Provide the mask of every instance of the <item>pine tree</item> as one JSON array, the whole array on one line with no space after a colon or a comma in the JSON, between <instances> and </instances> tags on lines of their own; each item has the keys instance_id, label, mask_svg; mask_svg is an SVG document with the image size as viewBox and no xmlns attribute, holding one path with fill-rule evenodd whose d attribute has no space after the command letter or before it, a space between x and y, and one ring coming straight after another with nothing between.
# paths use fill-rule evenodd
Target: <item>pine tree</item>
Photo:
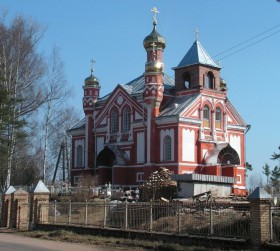
<instances>
[{"instance_id":1,"label":"pine tree","mask_svg":"<svg viewBox=\"0 0 280 251\"><path fill-rule=\"evenodd\" d=\"M272 187L275 189L273 190L279 192L280 190L280 167L276 166L275 166L273 170L271 171L271 175L270 180L271 178Z\"/></svg>"},{"instance_id":2,"label":"pine tree","mask_svg":"<svg viewBox=\"0 0 280 251\"><path fill-rule=\"evenodd\" d=\"M271 173L270 167L266 162L265 165L262 167L263 171L262 169L263 174L267 177L267 187L269 182L269 177Z\"/></svg>"}]
</instances>

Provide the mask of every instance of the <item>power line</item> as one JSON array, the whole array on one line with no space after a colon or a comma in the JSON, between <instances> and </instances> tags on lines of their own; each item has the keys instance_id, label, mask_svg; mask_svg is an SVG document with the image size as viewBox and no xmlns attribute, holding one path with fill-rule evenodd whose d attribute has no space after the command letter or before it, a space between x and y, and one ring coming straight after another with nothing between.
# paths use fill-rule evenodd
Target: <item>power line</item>
<instances>
[{"instance_id":1,"label":"power line","mask_svg":"<svg viewBox=\"0 0 280 251\"><path fill-rule=\"evenodd\" d=\"M219 61L223 59L227 58L233 55L234 54L235 54L252 46L270 37L271 37L276 34L280 32L280 30L279 30L275 32L255 42L250 44L249 45L242 48L236 51L235 51L228 55L223 57L218 60Z\"/></svg>"},{"instance_id":2,"label":"power line","mask_svg":"<svg viewBox=\"0 0 280 251\"><path fill-rule=\"evenodd\" d=\"M236 48L240 47L240 46L249 42L257 38L258 37L262 36L262 35L275 29L280 26L280 24L279 24L275 26L266 30L265 31L258 34L230 48L215 55L213 58L217 57L226 53ZM218 61L226 58L247 48L264 40L280 32L280 30L277 31L259 40L239 49L238 50L231 53L230 54L223 57L218 60Z\"/></svg>"},{"instance_id":3,"label":"power line","mask_svg":"<svg viewBox=\"0 0 280 251\"><path fill-rule=\"evenodd\" d=\"M247 39L247 40L236 45L220 53L216 54L213 58L214 58L223 54L242 45L262 35L280 26L280 24L277 25L261 33L254 36L249 39Z\"/></svg>"}]
</instances>

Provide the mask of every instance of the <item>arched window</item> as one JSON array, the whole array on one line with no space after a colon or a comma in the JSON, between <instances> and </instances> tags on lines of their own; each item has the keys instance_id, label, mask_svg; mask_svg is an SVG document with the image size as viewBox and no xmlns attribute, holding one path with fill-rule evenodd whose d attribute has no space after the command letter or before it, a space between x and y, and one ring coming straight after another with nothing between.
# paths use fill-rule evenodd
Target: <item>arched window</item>
<instances>
[{"instance_id":1,"label":"arched window","mask_svg":"<svg viewBox=\"0 0 280 251\"><path fill-rule=\"evenodd\" d=\"M184 87L185 89L189 89L191 87L190 84L190 77L189 73L185 73L184 76Z\"/></svg>"},{"instance_id":2,"label":"arched window","mask_svg":"<svg viewBox=\"0 0 280 251\"><path fill-rule=\"evenodd\" d=\"M214 77L212 73L210 72L209 71L205 78L205 88L213 89L214 87Z\"/></svg>"},{"instance_id":3,"label":"arched window","mask_svg":"<svg viewBox=\"0 0 280 251\"><path fill-rule=\"evenodd\" d=\"M130 129L130 110L129 108L125 108L123 112L123 132L128 132Z\"/></svg>"},{"instance_id":4,"label":"arched window","mask_svg":"<svg viewBox=\"0 0 280 251\"><path fill-rule=\"evenodd\" d=\"M163 141L163 160L166 161L170 161L171 159L171 140L170 136L165 136L164 140Z\"/></svg>"},{"instance_id":5,"label":"arched window","mask_svg":"<svg viewBox=\"0 0 280 251\"><path fill-rule=\"evenodd\" d=\"M215 115L215 127L221 129L222 119L222 115L221 108L219 107L217 107Z\"/></svg>"},{"instance_id":6,"label":"arched window","mask_svg":"<svg viewBox=\"0 0 280 251\"><path fill-rule=\"evenodd\" d=\"M77 148L77 159L76 163L77 167L83 167L83 149L81 145L80 144Z\"/></svg>"},{"instance_id":7,"label":"arched window","mask_svg":"<svg viewBox=\"0 0 280 251\"><path fill-rule=\"evenodd\" d=\"M111 114L111 132L113 133L117 133L119 130L119 122L118 113L115 111L114 110Z\"/></svg>"},{"instance_id":8,"label":"arched window","mask_svg":"<svg viewBox=\"0 0 280 251\"><path fill-rule=\"evenodd\" d=\"M205 105L203 109L203 126L206 127L210 127L210 110L208 105Z\"/></svg>"}]
</instances>

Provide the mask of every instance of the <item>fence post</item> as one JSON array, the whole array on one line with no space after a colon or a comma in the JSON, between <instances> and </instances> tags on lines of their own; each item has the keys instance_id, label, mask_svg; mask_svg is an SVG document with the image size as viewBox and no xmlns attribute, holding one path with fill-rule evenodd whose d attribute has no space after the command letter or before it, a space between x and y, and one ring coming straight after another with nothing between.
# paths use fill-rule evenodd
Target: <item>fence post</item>
<instances>
[{"instance_id":1,"label":"fence post","mask_svg":"<svg viewBox=\"0 0 280 251\"><path fill-rule=\"evenodd\" d=\"M254 248L258 248L263 244L268 241L269 241L270 237L271 226L270 225L270 210L269 210L272 197L263 188L257 187L248 197L248 199L250 203L250 238L251 244Z\"/></svg>"},{"instance_id":2,"label":"fence post","mask_svg":"<svg viewBox=\"0 0 280 251\"><path fill-rule=\"evenodd\" d=\"M152 203L154 202L150 201L150 224L149 231L152 231L153 227L153 204Z\"/></svg>"},{"instance_id":3,"label":"fence post","mask_svg":"<svg viewBox=\"0 0 280 251\"><path fill-rule=\"evenodd\" d=\"M85 206L85 221L84 225L86 226L88 221L88 204L86 199Z\"/></svg>"},{"instance_id":4,"label":"fence post","mask_svg":"<svg viewBox=\"0 0 280 251\"><path fill-rule=\"evenodd\" d=\"M57 215L56 211L57 213L56 206L56 200L54 200L54 222L56 225L57 218L56 220Z\"/></svg>"},{"instance_id":5,"label":"fence post","mask_svg":"<svg viewBox=\"0 0 280 251\"><path fill-rule=\"evenodd\" d=\"M68 220L68 224L72 223L71 222L71 210L72 212L71 207L71 200L69 200L69 209Z\"/></svg>"},{"instance_id":6,"label":"fence post","mask_svg":"<svg viewBox=\"0 0 280 251\"><path fill-rule=\"evenodd\" d=\"M210 235L213 235L214 234L213 227L213 216L212 207L212 203L210 203Z\"/></svg>"},{"instance_id":7,"label":"fence post","mask_svg":"<svg viewBox=\"0 0 280 251\"><path fill-rule=\"evenodd\" d=\"M106 227L107 215L106 201L106 198L104 201L104 218L103 227L105 228Z\"/></svg>"},{"instance_id":8,"label":"fence post","mask_svg":"<svg viewBox=\"0 0 280 251\"><path fill-rule=\"evenodd\" d=\"M273 239L273 220L272 222L273 213L272 204L270 204L269 209L269 219L270 233L270 240L272 243Z\"/></svg>"},{"instance_id":9,"label":"fence post","mask_svg":"<svg viewBox=\"0 0 280 251\"><path fill-rule=\"evenodd\" d=\"M128 226L128 203L126 200L125 205L125 230L127 230Z\"/></svg>"},{"instance_id":10,"label":"fence post","mask_svg":"<svg viewBox=\"0 0 280 251\"><path fill-rule=\"evenodd\" d=\"M180 234L181 230L181 219L180 208L180 204L178 201L177 206L178 220L178 234Z\"/></svg>"}]
</instances>

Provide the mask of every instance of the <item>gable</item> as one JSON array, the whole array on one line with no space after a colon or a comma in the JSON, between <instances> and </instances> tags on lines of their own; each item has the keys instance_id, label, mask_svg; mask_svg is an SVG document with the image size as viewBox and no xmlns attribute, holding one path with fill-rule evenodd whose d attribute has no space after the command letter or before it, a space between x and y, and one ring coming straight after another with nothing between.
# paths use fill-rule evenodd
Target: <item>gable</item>
<instances>
[{"instance_id":1,"label":"gable","mask_svg":"<svg viewBox=\"0 0 280 251\"><path fill-rule=\"evenodd\" d=\"M126 90L120 85L119 84L109 96L106 101L106 102L102 108L97 115L96 120L96 125L99 126L104 125L107 123L106 116L110 113L113 108L117 108L119 112L121 112L124 106L129 106L133 112L134 116L134 120L142 119L143 109L141 105L132 98Z\"/></svg>"},{"instance_id":2,"label":"gable","mask_svg":"<svg viewBox=\"0 0 280 251\"><path fill-rule=\"evenodd\" d=\"M244 126L246 126L246 124L242 117L241 116L230 102L228 99L226 102L226 112L228 116L228 124Z\"/></svg>"}]
</instances>

